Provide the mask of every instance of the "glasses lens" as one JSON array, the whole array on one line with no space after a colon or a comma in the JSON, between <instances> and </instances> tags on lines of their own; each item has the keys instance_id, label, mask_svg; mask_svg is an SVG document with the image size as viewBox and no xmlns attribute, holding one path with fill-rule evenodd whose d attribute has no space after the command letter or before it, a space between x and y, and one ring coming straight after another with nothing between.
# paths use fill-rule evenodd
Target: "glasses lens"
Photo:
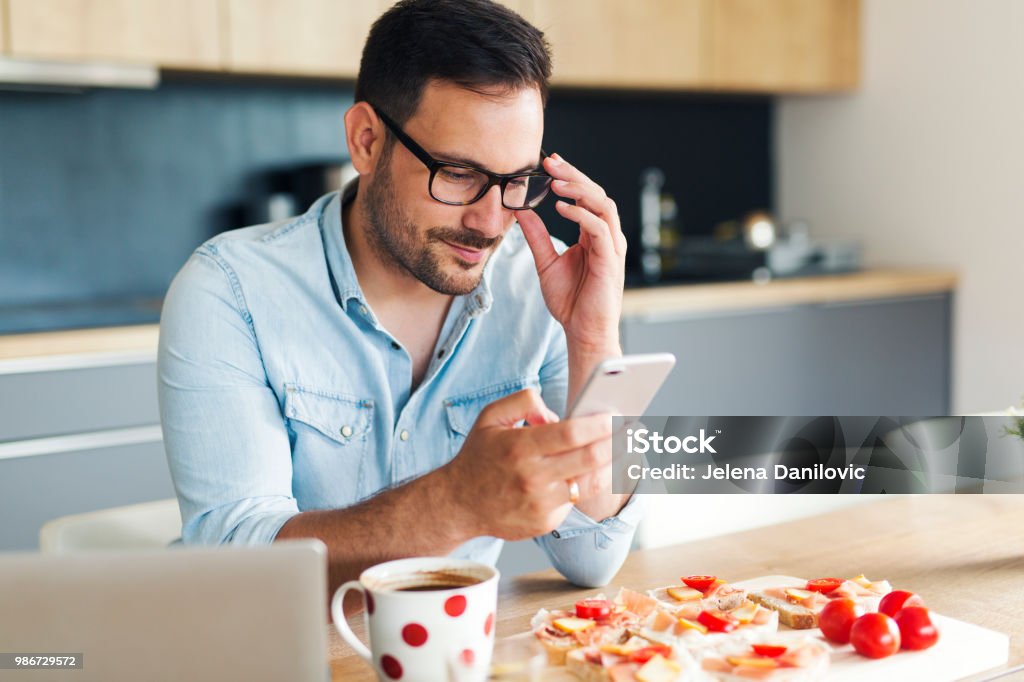
<instances>
[{"instance_id":1,"label":"glasses lens","mask_svg":"<svg viewBox=\"0 0 1024 682\"><path fill-rule=\"evenodd\" d=\"M546 175L538 176L523 175L510 178L505 187L503 198L503 203L506 208L513 209L523 209L532 208L538 205L548 192L552 178Z\"/></svg>"},{"instance_id":2,"label":"glasses lens","mask_svg":"<svg viewBox=\"0 0 1024 682\"><path fill-rule=\"evenodd\" d=\"M442 165L438 167L433 177L430 189L431 194L434 198L443 202L455 204L466 204L475 201L486 186L488 179L486 175L466 168Z\"/></svg>"}]
</instances>

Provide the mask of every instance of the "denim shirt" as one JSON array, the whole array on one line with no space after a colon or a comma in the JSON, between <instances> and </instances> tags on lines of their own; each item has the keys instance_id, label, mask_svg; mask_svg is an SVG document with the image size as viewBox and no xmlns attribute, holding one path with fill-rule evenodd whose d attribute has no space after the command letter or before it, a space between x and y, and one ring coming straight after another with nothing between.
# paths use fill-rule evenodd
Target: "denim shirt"
<instances>
[{"instance_id":1,"label":"denim shirt","mask_svg":"<svg viewBox=\"0 0 1024 682\"><path fill-rule=\"evenodd\" d=\"M287 519L301 511L345 508L446 464L457 454L481 410L490 402L532 386L555 412L564 413L568 379L565 333L545 307L531 253L518 226L511 229L490 260L475 291L453 300L423 381L411 391L411 356L379 323L361 291L345 242L341 222L342 195L336 192L319 198L304 215L287 221L224 232L195 250L171 285L162 312L158 362L160 408L165 447L182 514L184 543L271 543ZM641 512L636 495L618 515L598 523L575 508L556 531L535 539L569 581L584 586L604 585L615 575L627 553ZM476 537L450 554L494 564L504 542L494 537ZM424 523L445 523L445 519L425 514ZM345 202L355 195L355 184L346 187ZM466 489L465 496L486 495L487 491Z\"/></svg>"}]
</instances>

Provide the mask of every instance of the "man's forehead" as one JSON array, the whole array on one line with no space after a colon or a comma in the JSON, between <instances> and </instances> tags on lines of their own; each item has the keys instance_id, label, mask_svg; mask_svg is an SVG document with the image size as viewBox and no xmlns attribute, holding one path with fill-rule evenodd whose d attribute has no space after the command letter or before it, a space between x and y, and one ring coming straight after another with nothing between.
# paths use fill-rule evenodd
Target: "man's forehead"
<instances>
[{"instance_id":1,"label":"man's forehead","mask_svg":"<svg viewBox=\"0 0 1024 682\"><path fill-rule=\"evenodd\" d=\"M535 88L508 89L499 87L479 93L445 81L434 81L426 86L416 111L406 124L407 131L435 155L460 156L447 160L468 162L474 159L480 165L498 172L509 172L535 166L543 135L543 104L539 90ZM502 168L493 167L497 162Z\"/></svg>"}]
</instances>

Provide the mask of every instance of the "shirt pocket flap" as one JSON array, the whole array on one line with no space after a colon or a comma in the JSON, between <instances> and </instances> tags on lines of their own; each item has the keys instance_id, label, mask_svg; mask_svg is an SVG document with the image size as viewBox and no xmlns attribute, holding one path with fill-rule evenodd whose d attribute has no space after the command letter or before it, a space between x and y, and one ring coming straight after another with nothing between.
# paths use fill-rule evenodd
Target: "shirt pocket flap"
<instances>
[{"instance_id":1,"label":"shirt pocket flap","mask_svg":"<svg viewBox=\"0 0 1024 682\"><path fill-rule=\"evenodd\" d=\"M450 428L456 433L466 437L471 429L483 408L494 401L521 390L531 387L540 390L540 383L538 379L524 377L518 379L507 381L445 400L445 405Z\"/></svg>"},{"instance_id":2,"label":"shirt pocket flap","mask_svg":"<svg viewBox=\"0 0 1024 682\"><path fill-rule=\"evenodd\" d=\"M292 384L286 384L285 415L288 419L303 423L315 429L328 438L343 445L356 441L364 441L372 428L373 401Z\"/></svg>"}]
</instances>

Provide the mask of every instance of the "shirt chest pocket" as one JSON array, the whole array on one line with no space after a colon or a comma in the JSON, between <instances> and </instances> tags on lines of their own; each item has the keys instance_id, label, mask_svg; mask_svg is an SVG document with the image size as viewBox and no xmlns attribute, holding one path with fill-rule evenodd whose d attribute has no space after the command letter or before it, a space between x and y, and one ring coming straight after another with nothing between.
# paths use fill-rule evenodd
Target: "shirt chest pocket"
<instances>
[{"instance_id":1,"label":"shirt chest pocket","mask_svg":"<svg viewBox=\"0 0 1024 682\"><path fill-rule=\"evenodd\" d=\"M485 388L451 397L444 401L449 427L453 455L458 452L483 409L491 403L526 388L541 389L538 377L524 377L503 382Z\"/></svg>"},{"instance_id":2,"label":"shirt chest pocket","mask_svg":"<svg viewBox=\"0 0 1024 682\"><path fill-rule=\"evenodd\" d=\"M297 449L302 445L311 447L326 446L334 451L340 450L347 456L361 456L366 449L373 423L373 401L293 384L286 384L285 415L295 436Z\"/></svg>"}]
</instances>

